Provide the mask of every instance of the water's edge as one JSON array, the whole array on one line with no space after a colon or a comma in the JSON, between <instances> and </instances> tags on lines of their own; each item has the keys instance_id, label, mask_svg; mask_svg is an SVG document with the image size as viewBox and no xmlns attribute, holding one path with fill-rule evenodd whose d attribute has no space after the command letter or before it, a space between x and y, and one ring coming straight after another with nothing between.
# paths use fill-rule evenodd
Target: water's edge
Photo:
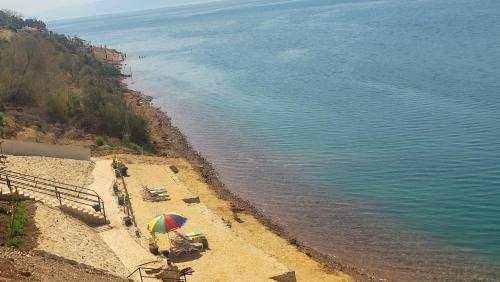
<instances>
[{"instance_id":1,"label":"water's edge","mask_svg":"<svg viewBox=\"0 0 500 282\"><path fill-rule=\"evenodd\" d=\"M299 240L291 233L286 230L276 219L269 216L250 202L233 193L220 179L217 171L213 164L191 145L188 139L179 128L173 125L171 119L165 111L158 107L154 106L154 98L139 91L132 91L131 93L134 100L140 104L143 111L147 111L153 113L151 116L164 126L158 129L161 135L173 140L168 146L156 145L158 151L166 150L171 152L160 153L160 155L167 156L174 154L179 157L184 158L216 194L221 199L230 203L232 209L237 212L243 212L254 217L271 231L280 237L286 240L300 251L322 264L329 270L334 271L341 271L351 276L357 281L374 281L379 279L361 270L361 268L343 262L334 257L309 246L305 243Z\"/></svg>"}]
</instances>

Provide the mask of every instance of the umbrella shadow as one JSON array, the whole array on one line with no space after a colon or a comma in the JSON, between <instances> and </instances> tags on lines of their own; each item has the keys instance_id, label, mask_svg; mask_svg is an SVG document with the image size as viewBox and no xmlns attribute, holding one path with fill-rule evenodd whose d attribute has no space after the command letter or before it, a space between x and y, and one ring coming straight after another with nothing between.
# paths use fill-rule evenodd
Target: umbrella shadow
<instances>
[{"instance_id":1,"label":"umbrella shadow","mask_svg":"<svg viewBox=\"0 0 500 282\"><path fill-rule=\"evenodd\" d=\"M189 253L175 254L170 254L169 257L170 260L175 263L180 263L192 261L197 259L201 257L203 255L199 252L193 252Z\"/></svg>"}]
</instances>

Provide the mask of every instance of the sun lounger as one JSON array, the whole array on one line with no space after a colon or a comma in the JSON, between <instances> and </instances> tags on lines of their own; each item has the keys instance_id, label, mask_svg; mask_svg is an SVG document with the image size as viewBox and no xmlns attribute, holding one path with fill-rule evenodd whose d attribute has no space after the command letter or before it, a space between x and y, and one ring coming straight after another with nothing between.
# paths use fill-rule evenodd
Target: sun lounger
<instances>
[{"instance_id":1,"label":"sun lounger","mask_svg":"<svg viewBox=\"0 0 500 282\"><path fill-rule=\"evenodd\" d=\"M181 270L176 266L170 263L166 266L166 267L157 272L155 268L153 273L145 273L155 275L156 278L162 280L160 281L169 282L183 282L187 281L186 278L187 275L191 275L195 271L190 267L188 267Z\"/></svg>"},{"instance_id":2,"label":"sun lounger","mask_svg":"<svg viewBox=\"0 0 500 282\"><path fill-rule=\"evenodd\" d=\"M171 247L170 251L174 254L178 254L196 252L200 252L204 250L204 247L202 243L198 243L192 242L186 237L179 234L183 234L179 232L173 232L177 236L173 237L170 237Z\"/></svg>"},{"instance_id":3,"label":"sun lounger","mask_svg":"<svg viewBox=\"0 0 500 282\"><path fill-rule=\"evenodd\" d=\"M172 242L172 246L170 250L173 254L177 255L182 254L188 254L194 252L199 252L203 251L203 244L201 243L192 243L182 240L173 240Z\"/></svg>"},{"instance_id":4,"label":"sun lounger","mask_svg":"<svg viewBox=\"0 0 500 282\"><path fill-rule=\"evenodd\" d=\"M175 233L179 236L183 238L183 239L192 243L202 243L204 249L208 249L208 241L206 237L203 232L199 231L197 232L183 233L177 230L174 230Z\"/></svg>"},{"instance_id":5,"label":"sun lounger","mask_svg":"<svg viewBox=\"0 0 500 282\"><path fill-rule=\"evenodd\" d=\"M150 188L146 186L143 186L141 193L144 200L149 201L163 201L170 200L170 195L166 189L164 188Z\"/></svg>"}]
</instances>

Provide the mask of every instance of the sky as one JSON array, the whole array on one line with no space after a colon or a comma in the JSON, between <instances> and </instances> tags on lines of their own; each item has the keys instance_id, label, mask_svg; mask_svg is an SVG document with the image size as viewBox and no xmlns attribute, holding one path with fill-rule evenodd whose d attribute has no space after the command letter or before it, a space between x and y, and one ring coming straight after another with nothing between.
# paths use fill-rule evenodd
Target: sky
<instances>
[{"instance_id":1,"label":"sky","mask_svg":"<svg viewBox=\"0 0 500 282\"><path fill-rule=\"evenodd\" d=\"M42 0L0 0L0 9L8 9L13 10L22 14L23 16L28 17L37 15L47 11L63 7L72 6L94 2L98 0Z\"/></svg>"},{"instance_id":2,"label":"sky","mask_svg":"<svg viewBox=\"0 0 500 282\"><path fill-rule=\"evenodd\" d=\"M35 17L42 20L56 20L60 19L84 17L98 15L118 13L128 12L147 9L151 9L203 3L216 1L218 0L0 0L0 9L6 9L13 10L19 13L24 17Z\"/></svg>"}]
</instances>

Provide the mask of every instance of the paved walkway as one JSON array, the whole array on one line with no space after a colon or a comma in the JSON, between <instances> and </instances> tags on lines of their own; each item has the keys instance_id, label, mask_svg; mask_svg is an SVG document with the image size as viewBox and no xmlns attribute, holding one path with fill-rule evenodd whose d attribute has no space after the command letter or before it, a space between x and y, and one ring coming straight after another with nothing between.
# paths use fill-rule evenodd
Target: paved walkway
<instances>
[{"instance_id":1,"label":"paved walkway","mask_svg":"<svg viewBox=\"0 0 500 282\"><path fill-rule=\"evenodd\" d=\"M120 259L127 269L131 272L136 269L138 265L157 260L157 258L141 246L135 241L122 223L122 218L124 214L117 202L117 198L113 195L112 188L113 182L115 178L111 165L112 161L108 160L93 159L96 165L93 171L94 182L88 187L99 193L105 204L106 215L110 222L111 229L100 233L99 234L106 243Z\"/></svg>"}]
</instances>

